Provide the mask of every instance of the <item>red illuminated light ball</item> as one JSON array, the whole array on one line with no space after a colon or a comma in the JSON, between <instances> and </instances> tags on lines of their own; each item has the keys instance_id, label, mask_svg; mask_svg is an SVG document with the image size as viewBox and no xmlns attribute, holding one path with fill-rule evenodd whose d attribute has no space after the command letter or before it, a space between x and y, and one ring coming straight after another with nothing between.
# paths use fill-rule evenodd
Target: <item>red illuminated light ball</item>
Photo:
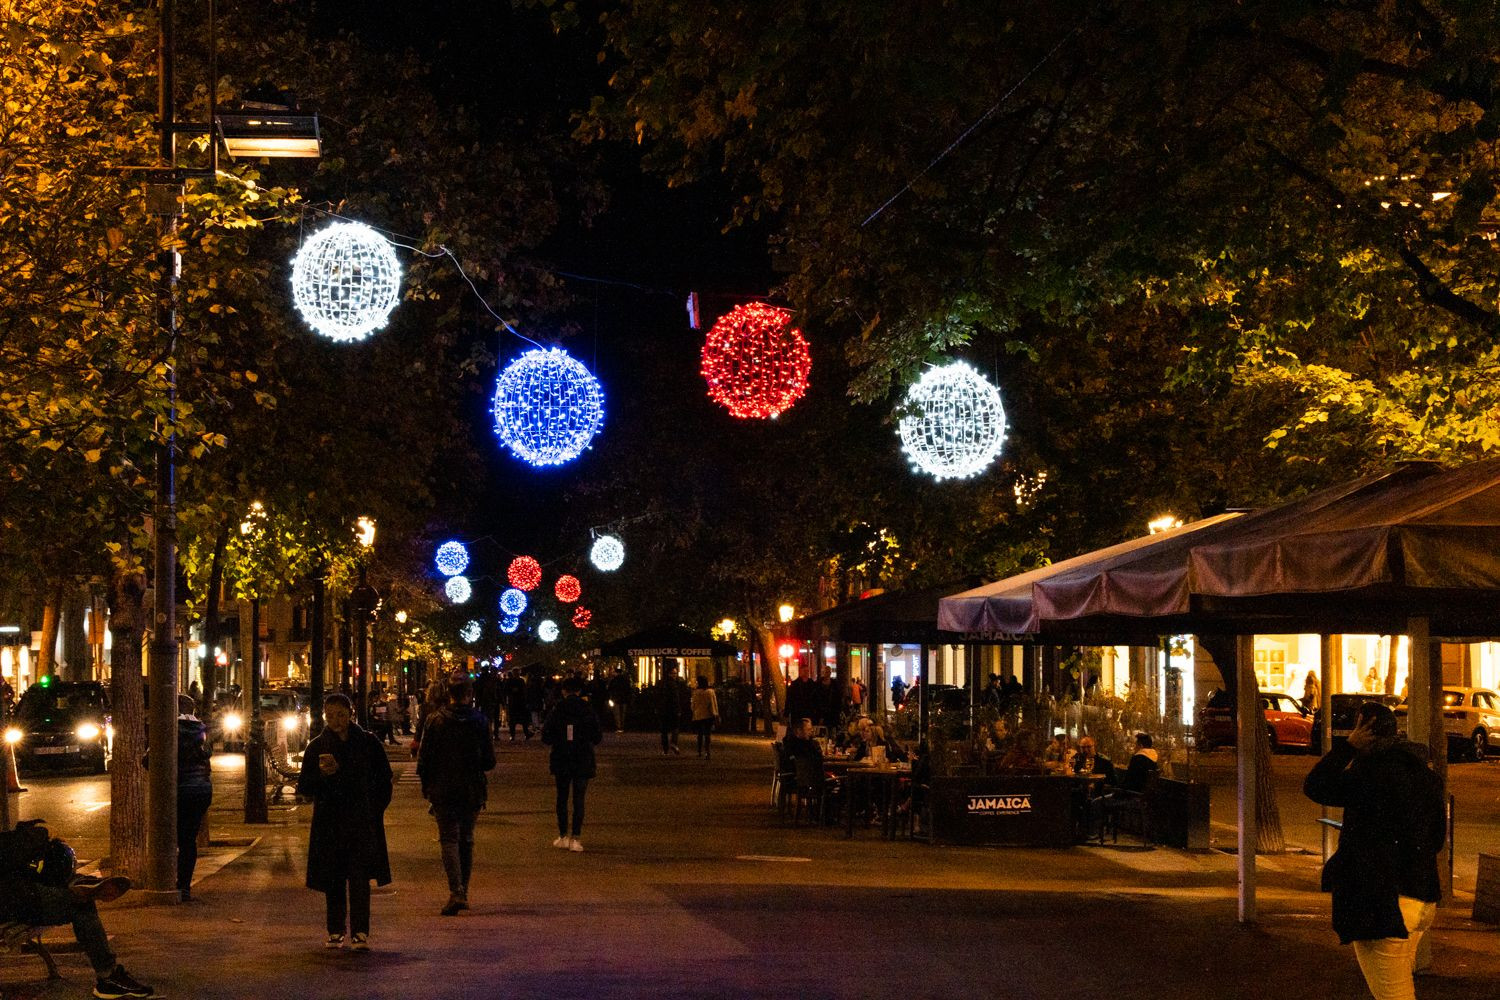
<instances>
[{"instance_id":1,"label":"red illuminated light ball","mask_svg":"<svg viewBox=\"0 0 1500 1000\"><path fill-rule=\"evenodd\" d=\"M511 585L523 591L531 591L538 586L542 578L542 568L535 558L528 556L520 556L513 560L508 567L507 578Z\"/></svg>"},{"instance_id":2,"label":"red illuminated light ball","mask_svg":"<svg viewBox=\"0 0 1500 1000\"><path fill-rule=\"evenodd\" d=\"M572 623L576 628L581 629L587 628L591 621L592 613L585 607L579 606L575 611L572 617Z\"/></svg>"},{"instance_id":3,"label":"red illuminated light ball","mask_svg":"<svg viewBox=\"0 0 1500 1000\"><path fill-rule=\"evenodd\" d=\"M562 575L556 582L554 590L556 596L561 602L570 603L578 600L581 595L581 586L579 581L576 577L569 575Z\"/></svg>"},{"instance_id":4,"label":"red illuminated light ball","mask_svg":"<svg viewBox=\"0 0 1500 1000\"><path fill-rule=\"evenodd\" d=\"M790 408L806 391L811 364L808 344L801 332L792 325L790 311L761 303L742 304L720 318L709 331L703 348L701 372L708 384L708 396L738 418L771 418Z\"/></svg>"}]
</instances>

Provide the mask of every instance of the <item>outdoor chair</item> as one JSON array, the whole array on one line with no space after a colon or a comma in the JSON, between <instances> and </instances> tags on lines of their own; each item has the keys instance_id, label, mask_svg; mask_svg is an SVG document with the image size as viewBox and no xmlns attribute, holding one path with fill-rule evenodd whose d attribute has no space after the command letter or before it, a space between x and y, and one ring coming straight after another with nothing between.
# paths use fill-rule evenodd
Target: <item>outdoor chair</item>
<instances>
[{"instance_id":1,"label":"outdoor chair","mask_svg":"<svg viewBox=\"0 0 1500 1000\"><path fill-rule=\"evenodd\" d=\"M1150 846L1152 834L1151 800L1156 780L1153 776L1143 791L1139 792L1117 789L1112 793L1093 800L1091 804L1097 812L1099 845L1103 845L1106 832L1110 835L1112 843L1118 843L1118 837L1121 827L1139 833L1143 846Z\"/></svg>"},{"instance_id":2,"label":"outdoor chair","mask_svg":"<svg viewBox=\"0 0 1500 1000\"><path fill-rule=\"evenodd\" d=\"M796 798L793 817L795 825L800 825L803 807L807 807L809 817L824 825L828 822L832 784L821 768L818 761L810 757L800 756L793 759L795 777L794 792Z\"/></svg>"},{"instance_id":3,"label":"outdoor chair","mask_svg":"<svg viewBox=\"0 0 1500 1000\"><path fill-rule=\"evenodd\" d=\"M785 815L790 798L794 791L796 776L793 763L787 754L782 741L774 741L772 745L773 753L773 775L771 785L772 802L777 808L780 815Z\"/></svg>"}]
</instances>

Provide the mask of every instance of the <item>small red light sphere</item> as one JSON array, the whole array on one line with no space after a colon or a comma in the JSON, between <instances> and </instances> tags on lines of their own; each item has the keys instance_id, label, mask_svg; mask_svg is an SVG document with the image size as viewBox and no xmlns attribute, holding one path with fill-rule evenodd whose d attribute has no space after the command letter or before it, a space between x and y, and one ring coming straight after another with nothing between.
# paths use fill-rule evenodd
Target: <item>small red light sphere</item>
<instances>
[{"instance_id":1,"label":"small red light sphere","mask_svg":"<svg viewBox=\"0 0 1500 1000\"><path fill-rule=\"evenodd\" d=\"M590 624L592 616L592 612L583 606L579 606L575 611L572 617L572 624L579 629L584 629Z\"/></svg>"},{"instance_id":2,"label":"small red light sphere","mask_svg":"<svg viewBox=\"0 0 1500 1000\"><path fill-rule=\"evenodd\" d=\"M791 324L791 311L762 303L749 303L738 306L716 322L707 335L702 352L701 372L708 384L708 395L737 418L771 419L792 406L806 391L811 364L808 344L801 332Z\"/></svg>"},{"instance_id":3,"label":"small red light sphere","mask_svg":"<svg viewBox=\"0 0 1500 1000\"><path fill-rule=\"evenodd\" d=\"M581 587L580 582L576 577L569 575L561 575L555 584L554 591L557 598L564 603L570 603L578 600L581 595Z\"/></svg>"},{"instance_id":4,"label":"small red light sphere","mask_svg":"<svg viewBox=\"0 0 1500 1000\"><path fill-rule=\"evenodd\" d=\"M513 560L508 567L507 578L511 585L523 591L530 591L534 589L540 584L542 577L542 568L536 559L530 556L520 556Z\"/></svg>"}]
</instances>

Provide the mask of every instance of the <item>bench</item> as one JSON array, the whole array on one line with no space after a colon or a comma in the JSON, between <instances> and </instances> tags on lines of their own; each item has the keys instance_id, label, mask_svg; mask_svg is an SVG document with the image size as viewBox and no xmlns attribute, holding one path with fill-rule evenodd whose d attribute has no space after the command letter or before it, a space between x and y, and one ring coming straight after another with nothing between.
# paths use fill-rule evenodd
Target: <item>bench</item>
<instances>
[{"instance_id":1,"label":"bench","mask_svg":"<svg viewBox=\"0 0 1500 1000\"><path fill-rule=\"evenodd\" d=\"M290 756L284 743L274 741L268 748L266 759L266 776L267 788L272 794L272 804L281 804L284 789L290 785L294 790L300 775L300 762L301 754Z\"/></svg>"},{"instance_id":2,"label":"bench","mask_svg":"<svg viewBox=\"0 0 1500 1000\"><path fill-rule=\"evenodd\" d=\"M53 957L41 939L44 928L21 921L0 921L0 954L17 954L27 951L35 952L46 965L49 980L61 979L60 973Z\"/></svg>"}]
</instances>

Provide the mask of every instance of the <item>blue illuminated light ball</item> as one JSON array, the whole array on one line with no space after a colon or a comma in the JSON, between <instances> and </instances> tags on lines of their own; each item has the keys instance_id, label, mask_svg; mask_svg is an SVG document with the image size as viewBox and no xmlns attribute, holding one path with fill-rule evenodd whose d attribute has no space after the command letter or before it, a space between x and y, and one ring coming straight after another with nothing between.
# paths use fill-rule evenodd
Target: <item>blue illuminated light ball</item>
<instances>
[{"instance_id":1,"label":"blue illuminated light ball","mask_svg":"<svg viewBox=\"0 0 1500 1000\"><path fill-rule=\"evenodd\" d=\"M443 576L452 577L464 572L469 563L469 556L466 547L459 541L447 541L438 547L434 560L437 569Z\"/></svg>"},{"instance_id":2,"label":"blue illuminated light ball","mask_svg":"<svg viewBox=\"0 0 1500 1000\"><path fill-rule=\"evenodd\" d=\"M446 582L444 590L447 597L454 605L466 603L472 595L472 588L470 582L462 575L451 576Z\"/></svg>"},{"instance_id":3,"label":"blue illuminated light ball","mask_svg":"<svg viewBox=\"0 0 1500 1000\"><path fill-rule=\"evenodd\" d=\"M601 571L611 572L620 568L625 558L625 549L623 543L618 537L611 535L601 535L593 543L590 553L590 559L594 566Z\"/></svg>"},{"instance_id":4,"label":"blue illuminated light ball","mask_svg":"<svg viewBox=\"0 0 1500 1000\"><path fill-rule=\"evenodd\" d=\"M518 616L524 612L528 603L527 595L521 590L514 588L509 588L502 593L499 600L499 607L503 614L513 616Z\"/></svg>"},{"instance_id":5,"label":"blue illuminated light ball","mask_svg":"<svg viewBox=\"0 0 1500 1000\"><path fill-rule=\"evenodd\" d=\"M537 635L540 640L544 642L553 642L558 638L559 632L559 627L552 619L545 619L538 623L537 630Z\"/></svg>"},{"instance_id":6,"label":"blue illuminated light ball","mask_svg":"<svg viewBox=\"0 0 1500 1000\"><path fill-rule=\"evenodd\" d=\"M475 643L481 638L482 632L482 627L478 621L471 620L464 625L460 630L459 634L461 639L466 643Z\"/></svg>"},{"instance_id":7,"label":"blue illuminated light ball","mask_svg":"<svg viewBox=\"0 0 1500 1000\"><path fill-rule=\"evenodd\" d=\"M508 634L512 634L516 632L519 626L519 618L514 615L506 615L500 619L499 627L502 633Z\"/></svg>"},{"instance_id":8,"label":"blue illuminated light ball","mask_svg":"<svg viewBox=\"0 0 1500 1000\"><path fill-rule=\"evenodd\" d=\"M508 366L497 378L492 408L495 432L502 442L515 456L534 466L556 466L575 460L588 446L603 424L603 391L597 379L581 363L559 348L528 350Z\"/></svg>"}]
</instances>

